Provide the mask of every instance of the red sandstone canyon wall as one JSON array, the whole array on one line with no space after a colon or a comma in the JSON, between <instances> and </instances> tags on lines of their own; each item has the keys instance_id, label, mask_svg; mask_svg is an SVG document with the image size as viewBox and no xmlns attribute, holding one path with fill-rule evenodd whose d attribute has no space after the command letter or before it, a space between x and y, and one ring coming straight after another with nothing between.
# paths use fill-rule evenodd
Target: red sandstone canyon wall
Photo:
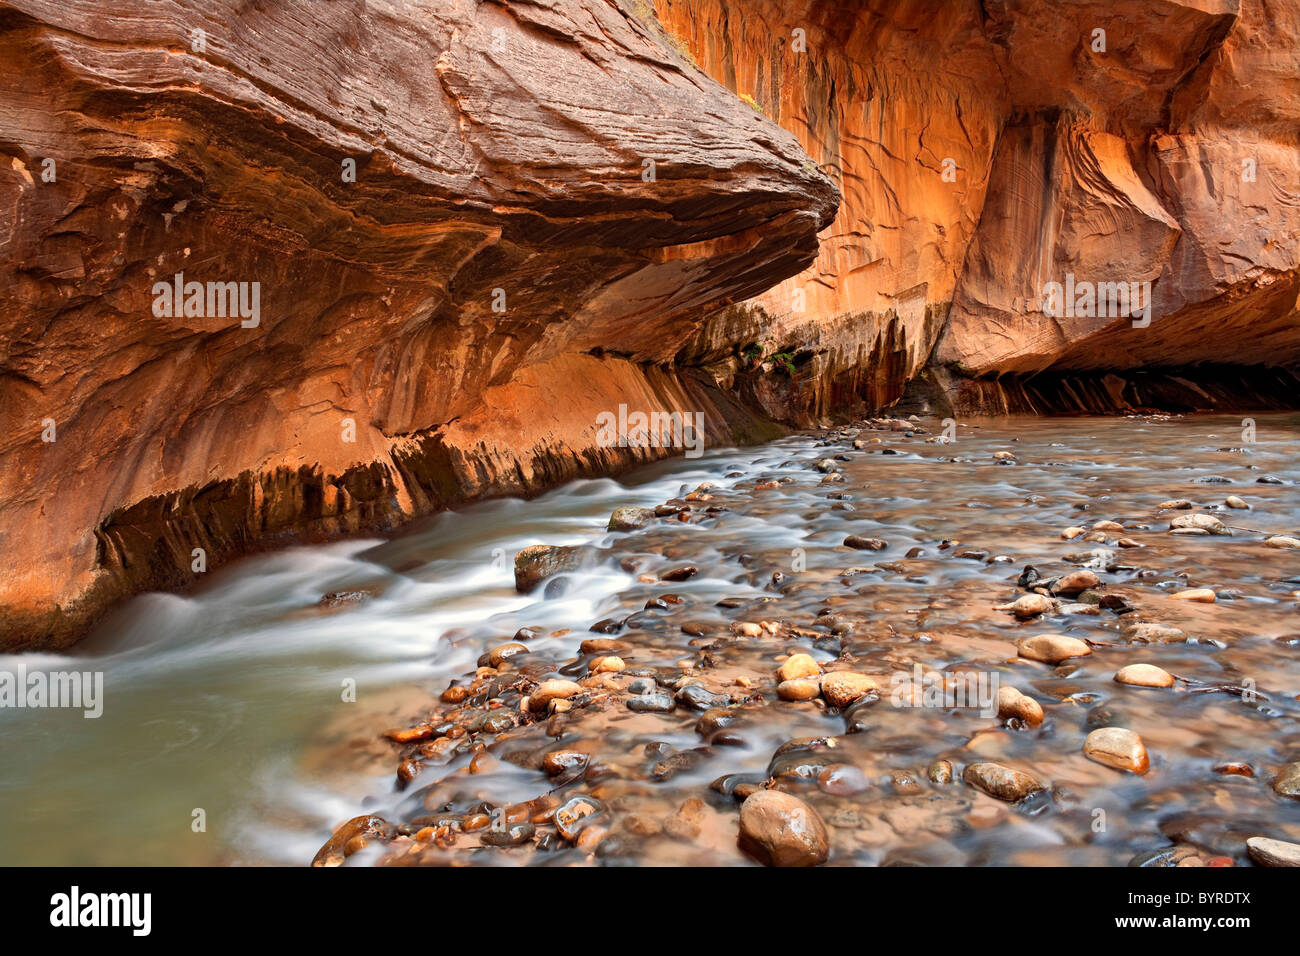
<instances>
[{"instance_id":1,"label":"red sandstone canyon wall","mask_svg":"<svg viewBox=\"0 0 1300 956\"><path fill-rule=\"evenodd\" d=\"M286 0L282 1L0 0L0 563L0 646L62 646L123 595L193 582L196 551L211 565L277 543L391 528L409 517L489 494L531 493L576 475L605 474L671 450L604 447L596 418L622 404L705 413L712 441L758 440L780 429L880 410L921 384L947 409L1051 408L1052 376L1094 376L1075 406L1125 407L1128 374L1165 370L1194 385L1197 366L1236 365L1240 382L1300 365L1296 303L1300 216L1300 2L1268 0ZM1046 314L1044 290L1068 279L1149 287L1150 322L1113 314ZM224 294L256 291L256 316L216 308ZM163 300L180 274L181 303Z\"/></svg>"},{"instance_id":2,"label":"red sandstone canyon wall","mask_svg":"<svg viewBox=\"0 0 1300 956\"><path fill-rule=\"evenodd\" d=\"M686 63L653 21L612 0L364 2L360 0L145 2L141 0L13 0L0 9L0 488L0 625L6 646L66 643L108 602L145 587L181 586L194 578L191 554L202 548L209 562L286 540L387 527L410 515L483 494L535 490L576 474L607 472L660 451L598 447L596 416L623 403L706 411L715 440L766 427L701 381L659 370L694 332L700 316L753 296L808 265L839 201L835 188L787 134ZM162 307L154 285L182 282L245 284L250 314Z\"/></svg>"},{"instance_id":3,"label":"red sandstone canyon wall","mask_svg":"<svg viewBox=\"0 0 1300 956\"><path fill-rule=\"evenodd\" d=\"M809 355L780 394L760 395L774 414L809 422L856 402L869 409L895 400L927 363L955 396L1010 376L1184 368L1204 363L1293 367L1300 359L1300 326L1296 313L1300 219L1300 123L1300 4L1270 0L1191 2L1071 0L778 2L774 0L657 0L660 15L709 72L792 132L844 191L841 214L823 233L822 250L812 267L713 323L718 344L742 334ZM1150 283L1151 322L1128 315L1046 315L1043 289L1069 276L1092 283ZM704 357L721 362L726 348L705 344ZM790 305L799 288L808 293L802 313Z\"/></svg>"}]
</instances>

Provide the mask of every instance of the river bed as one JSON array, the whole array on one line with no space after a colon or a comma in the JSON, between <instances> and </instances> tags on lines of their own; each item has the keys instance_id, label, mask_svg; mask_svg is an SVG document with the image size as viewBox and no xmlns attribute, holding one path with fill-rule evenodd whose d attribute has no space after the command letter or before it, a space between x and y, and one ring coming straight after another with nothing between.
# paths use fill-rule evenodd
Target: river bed
<instances>
[{"instance_id":1,"label":"river bed","mask_svg":"<svg viewBox=\"0 0 1300 956\"><path fill-rule=\"evenodd\" d=\"M216 571L189 595L141 595L107 619L69 655L7 655L0 667L103 672L104 714L92 720L73 710L0 710L0 862L7 864L308 864L344 820L370 813L401 829L352 845L348 863L399 862L732 864L750 860L736 845L735 785L771 782L806 799L828 823L831 863L1124 865L1169 850L1243 864L1248 836L1300 841L1300 803L1271 788L1281 768L1300 757L1300 551L1264 546L1268 535L1297 535L1300 415L1264 414L1251 421L1221 416L971 420L945 444L938 420L804 435L652 465L614 480L577 481L535 499L491 501L419 522L389 540L353 540L248 558ZM480 657L524 628L529 651L501 674L578 679L599 653L579 653L581 641L605 637L625 668L585 711L521 721L500 734L476 731L450 750L390 742L383 731L426 724L449 684L467 684ZM890 688L916 671L979 671L1036 699L1046 718L1036 727L963 708L899 705ZM577 793L597 796L603 840L530 840L524 848L491 847L457 822L493 806L524 806L545 831L544 810ZM823 668L871 675L881 699L855 709L776 699L773 672L792 653L807 653ZM1016 582L1027 564L1049 578L1091 567L1123 612L1069 600L1029 621L999 609L1027 591ZM680 699L667 714L630 710L628 684L640 678L672 696L693 679L739 717L716 744L697 728L702 709ZM511 560L523 546L590 545L601 559L529 594L516 593ZM1083 755L1088 732L1117 725L1139 733L1151 760L1146 773L1125 773ZM1030 771L1046 788L1023 802L1000 801L961 781L962 766L989 761ZM688 512L626 534L604 530L614 508L679 502L707 481ZM1017 655L1017 640L1042 633L1088 640L1092 653L1055 667ZM1113 674L1132 663L1155 664L1178 679L1169 689L1120 685ZM1233 535L1170 535L1171 518L1209 513L1230 526ZM1181 629L1184 641L1140 644L1121 636L1135 619ZM589 756L585 772L541 770L542 754L565 747ZM1062 539L1062 530L1108 520L1124 526L1096 541ZM396 767L416 754L417 776L399 788ZM845 547L847 535L879 539L881 551ZM1187 589L1212 589L1213 604L1174 598ZM759 639L737 633L742 623L772 624ZM442 830L435 845L414 839L426 826ZM690 566L689 578L664 582L662 573ZM945 760L957 775L950 783L933 772ZM1182 497L1192 509L1158 508Z\"/></svg>"}]
</instances>

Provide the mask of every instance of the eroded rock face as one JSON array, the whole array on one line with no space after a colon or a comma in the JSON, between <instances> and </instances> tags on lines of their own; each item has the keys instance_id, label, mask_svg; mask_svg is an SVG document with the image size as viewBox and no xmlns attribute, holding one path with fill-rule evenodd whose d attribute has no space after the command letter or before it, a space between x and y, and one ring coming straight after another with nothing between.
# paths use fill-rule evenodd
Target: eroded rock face
<instances>
[{"instance_id":1,"label":"eroded rock face","mask_svg":"<svg viewBox=\"0 0 1300 956\"><path fill-rule=\"evenodd\" d=\"M387 529L410 516L486 495L533 492L570 477L608 473L671 450L613 447L599 438L598 416L618 410L702 412L709 441L769 437L773 420L802 425L894 404L909 386L930 407L993 412L1231 406L1243 396L1294 403L1300 357L1300 134L1300 5L1269 0L1076 0L359 0L163 5L142 0L0 0L0 479L0 626L5 646L65 644L108 602L146 587L182 587L227 557L290 540ZM1077 281L1150 285L1150 321L1112 312L1046 316L1046 287ZM205 287L194 310L159 299L176 278Z\"/></svg>"},{"instance_id":2,"label":"eroded rock face","mask_svg":"<svg viewBox=\"0 0 1300 956\"><path fill-rule=\"evenodd\" d=\"M840 184L844 199L837 219L823 232L820 254L810 268L743 306L717 315L683 357L706 363L722 379L777 418L806 423L855 408L875 409L897 400L904 384L927 363L958 283L967 249L978 225L999 128L1007 109L1004 88L977 2L937 4L928 0L846 0L832 4L803 0L655 0L661 19L710 73L796 135L811 157ZM736 343L766 345L767 352L794 354L793 376L778 365L758 370L736 353Z\"/></svg>"},{"instance_id":3,"label":"eroded rock face","mask_svg":"<svg viewBox=\"0 0 1300 956\"><path fill-rule=\"evenodd\" d=\"M1120 409L1145 405L1181 408L1261 407L1293 392L1300 358L1300 325L1296 313L1300 251L1300 122L1300 5L1262 0L1150 3L1137 0L900 2L845 0L834 4L759 0L656 0L660 14L710 72L792 131L843 187L844 205L811 269L712 321L689 353L775 416L804 423L855 405L874 407L896 401L911 380L929 405L986 412ZM1087 314L1044 314L1049 285L1071 279L1084 284L1136 283L1149 315L1118 299ZM747 339L796 355L792 370L779 361L760 370L726 354L728 343Z\"/></svg>"},{"instance_id":4,"label":"eroded rock face","mask_svg":"<svg viewBox=\"0 0 1300 956\"><path fill-rule=\"evenodd\" d=\"M206 564L275 542L390 526L408 516L481 495L532 491L574 475L607 472L670 450L606 447L598 440L597 415L618 408L702 412L711 438L759 437L763 424L704 379L663 367L717 307L756 295L811 262L839 197L794 139L695 70L632 7L607 0L351 2L157 4L136 0L14 0L0 5L0 327L0 530L0 626L6 647L66 643L109 601L144 587L187 584L201 548ZM205 285L191 310L160 298L177 277Z\"/></svg>"}]
</instances>

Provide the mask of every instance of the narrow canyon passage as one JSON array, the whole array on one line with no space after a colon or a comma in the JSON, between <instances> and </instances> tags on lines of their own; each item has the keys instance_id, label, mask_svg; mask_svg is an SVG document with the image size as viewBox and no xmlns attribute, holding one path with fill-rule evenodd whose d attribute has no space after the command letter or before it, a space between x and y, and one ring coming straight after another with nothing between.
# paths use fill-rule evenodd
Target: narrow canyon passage
<instances>
[{"instance_id":1,"label":"narrow canyon passage","mask_svg":"<svg viewBox=\"0 0 1300 956\"><path fill-rule=\"evenodd\" d=\"M15 911L55 930L109 926L149 936L147 908L188 924L194 898L241 910L231 930L356 909L342 866L391 880L407 865L463 870L561 866L588 880L609 869L733 867L776 887L757 867L925 867L919 896L943 899L953 926L982 923L1035 866L1093 903L1071 926L1149 917L1164 904L1149 868L1213 882L1213 906L1232 907L1300 851L1300 0L0 0L0 864L28 867ZM1054 938L1065 915L1021 906L1023 938ZM874 900L911 899L897 869L875 874ZM1246 911L1178 915L1236 929L1277 901ZM168 867L116 887L113 867ZM1010 882L963 872L992 865L1021 869Z\"/></svg>"},{"instance_id":2,"label":"narrow canyon passage","mask_svg":"<svg viewBox=\"0 0 1300 956\"><path fill-rule=\"evenodd\" d=\"M1080 865L1247 857L1247 839L1300 840L1300 789L1288 764L1300 743L1300 629L1296 616L1300 550L1274 545L1300 533L1298 415L1273 413L1252 420L1221 416L974 420L946 443L940 420L889 420L660 463L624 477L571 483L531 501L501 500L438 516L395 537L293 549L231 565L192 595L142 595L100 626L71 656L24 656L25 665L105 671L103 716L3 713L0 853L8 862L335 863L471 862L503 865L740 863L738 799L770 776L821 816L828 863ZM523 546L582 546L584 563L517 594L510 562ZM1014 688L1030 699L1001 713L943 696L941 674L978 676L981 689ZM1089 733L1108 726L1133 732L1146 752L1144 772L1088 757ZM1023 640L1048 634L1082 641L1087 654L1044 663ZM823 674L821 693L776 685L795 655L808 655ZM548 679L581 686L554 715L520 702ZM639 531L606 531L612 510L669 505ZM992 766L1028 774L1011 804ZM1021 618L1006 606L1039 590L1047 609ZM1175 534L1170 525L1218 525L1232 534ZM833 686L835 673L865 675L877 689L845 679ZM397 744L382 734L409 728L416 739ZM193 810L204 810L206 831L193 832ZM1208 588L1212 603L1177 596Z\"/></svg>"}]
</instances>

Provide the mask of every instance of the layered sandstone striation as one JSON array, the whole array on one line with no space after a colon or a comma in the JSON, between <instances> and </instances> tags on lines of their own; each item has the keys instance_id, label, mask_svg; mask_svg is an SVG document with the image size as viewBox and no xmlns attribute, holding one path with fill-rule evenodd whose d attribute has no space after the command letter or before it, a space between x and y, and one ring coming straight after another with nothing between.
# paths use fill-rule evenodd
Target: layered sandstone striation
<instances>
[{"instance_id":1,"label":"layered sandstone striation","mask_svg":"<svg viewBox=\"0 0 1300 956\"><path fill-rule=\"evenodd\" d=\"M920 373L959 407L1006 410L1043 408L1033 395L1077 379L1092 397L1079 405L1067 393L1045 407L1116 407L1173 390L1215 406L1220 389L1177 385L1201 378L1237 382L1231 367L1269 367L1260 380L1295 381L1277 370L1300 363L1300 326L1296 313L1300 241L1300 4L1275 0L1070 0L901 0L795 0L656 0L661 15L707 70L791 131L844 190L842 213L823 234L822 251L810 269L710 323L695 352L752 392L772 414L806 423L855 403L870 407L893 402ZM1111 306L1046 315L1043 290L1068 281L1138 289L1151 310ZM726 356L727 341L746 337L803 357L775 389ZM1169 373L1158 389L1140 383L1150 371Z\"/></svg>"},{"instance_id":2,"label":"layered sandstone striation","mask_svg":"<svg viewBox=\"0 0 1300 956\"><path fill-rule=\"evenodd\" d=\"M577 474L604 473L670 450L604 447L596 417L619 406L704 412L712 439L761 438L769 426L721 393L709 378L669 366L708 313L754 296L810 264L839 199L834 186L786 133L688 64L653 22L615 0L456 0L169 4L124 0L11 0L0 9L0 480L0 646L63 645L109 602L145 587L186 585L203 565L286 540L391 527L405 517L485 494L533 491ZM184 302L166 303L161 292L179 280Z\"/></svg>"}]
</instances>

